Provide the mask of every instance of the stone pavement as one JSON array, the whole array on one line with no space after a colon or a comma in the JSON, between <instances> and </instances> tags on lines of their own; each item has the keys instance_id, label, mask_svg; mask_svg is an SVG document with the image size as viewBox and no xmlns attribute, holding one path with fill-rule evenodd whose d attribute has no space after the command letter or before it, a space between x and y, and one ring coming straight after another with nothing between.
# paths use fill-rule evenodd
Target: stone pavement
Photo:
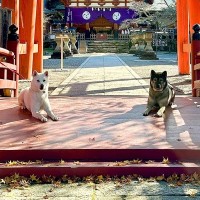
<instances>
[{"instance_id":1,"label":"stone pavement","mask_svg":"<svg viewBox=\"0 0 200 200\"><path fill-rule=\"evenodd\" d=\"M145 81L141 79L138 75L115 54L93 54L87 58L85 62L77 69L65 80L61 83L59 87L54 90L50 95L61 95L74 96L97 95L148 95L148 87Z\"/></svg>"},{"instance_id":2,"label":"stone pavement","mask_svg":"<svg viewBox=\"0 0 200 200\"><path fill-rule=\"evenodd\" d=\"M64 69L60 71L60 59L48 59L49 55L44 57L44 70L48 70L50 77L49 92L50 96L54 90L54 95L61 93L64 93L61 95L77 95L75 89L79 88L79 93L82 87L81 95L109 95L113 94L118 95L119 94L131 95L136 94L140 95L143 91L145 96L147 91L149 87L149 78L151 69L154 69L156 71L162 71L166 70L168 74L168 80L174 87L177 95L191 95L191 75L179 75L177 61L177 57L176 53L158 52L159 60L141 60L136 56L129 54L76 54L71 57L67 57L64 61ZM19 85L19 91L24 88L28 87L30 84L30 80L20 80ZM112 59L116 61L118 59L119 67L107 67L105 63L112 63ZM85 71L87 74L89 82L86 79L86 74L81 76L86 80L82 80L80 74L77 74L80 69L81 74ZM97 65L90 60L95 58L95 62L99 60L99 66L95 68L91 67ZM111 77L113 80L111 81L109 76L115 74L115 79ZM85 68L90 61L91 66ZM128 71L130 72L128 76L131 80L124 77L127 77ZM125 74L121 74L122 67ZM99 76L95 75L95 71L99 73ZM97 90L95 90L95 86L99 86ZM95 79L98 79L98 82L95 82ZM117 76L121 76L120 80ZM64 88L65 88L65 91L61 92ZM105 66L102 66L103 62ZM75 84L75 79L77 81ZM111 59L109 62L109 58ZM59 89L55 88L59 87Z\"/></svg>"},{"instance_id":3,"label":"stone pavement","mask_svg":"<svg viewBox=\"0 0 200 200\"><path fill-rule=\"evenodd\" d=\"M180 186L171 185L163 181L158 182L156 181L132 181L129 183L125 183L121 184L113 181L109 181L111 182L97 184L91 183L81 183L57 184L36 184L31 186L18 188L14 189L7 188L3 185L0 189L0 200L40 200L44 199L53 200L177 200L196 199L200 199L200 187L191 184L187 184Z\"/></svg>"}]
</instances>

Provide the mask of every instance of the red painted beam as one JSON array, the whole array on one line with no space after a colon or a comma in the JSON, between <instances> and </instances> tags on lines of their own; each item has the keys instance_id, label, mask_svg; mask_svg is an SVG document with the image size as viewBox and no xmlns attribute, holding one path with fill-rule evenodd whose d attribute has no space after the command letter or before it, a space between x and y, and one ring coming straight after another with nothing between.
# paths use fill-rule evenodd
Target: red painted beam
<instances>
[{"instance_id":1,"label":"red painted beam","mask_svg":"<svg viewBox=\"0 0 200 200\"><path fill-rule=\"evenodd\" d=\"M84 177L92 175L100 175L107 176L105 175L116 176L123 176L137 174L144 177L150 177L159 176L164 174L166 178L167 177L175 173L179 175L181 174L185 174L189 175L195 173L200 173L200 166L195 163L170 164L157 164L159 163L151 164L139 164L123 166L113 166L109 163L94 163L89 162L85 163L80 163L80 165L75 165L72 163L70 164L68 163L64 165L60 164L59 166L55 165L47 164L35 166L14 166L10 167L8 166L4 167L0 166L0 179L6 176L10 176L17 173L21 176L29 176L33 174L38 177L42 177L43 175L50 176L54 176L58 178L64 175L71 177L76 176L80 177Z\"/></svg>"},{"instance_id":2,"label":"red painted beam","mask_svg":"<svg viewBox=\"0 0 200 200\"><path fill-rule=\"evenodd\" d=\"M171 161L182 161L199 160L200 150L184 149L53 149L39 150L0 150L0 161L19 160L27 161L32 160L61 160L61 159L69 161L71 160L84 161L103 161L101 162L107 161L116 162L114 161L129 160L137 159L144 160L153 160L160 161L164 158L168 158Z\"/></svg>"}]
</instances>

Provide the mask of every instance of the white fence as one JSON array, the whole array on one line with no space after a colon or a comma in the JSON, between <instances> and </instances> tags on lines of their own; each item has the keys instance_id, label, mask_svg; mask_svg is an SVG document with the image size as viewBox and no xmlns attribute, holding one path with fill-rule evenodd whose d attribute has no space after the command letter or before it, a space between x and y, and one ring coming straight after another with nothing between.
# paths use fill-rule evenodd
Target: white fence
<instances>
[{"instance_id":1,"label":"white fence","mask_svg":"<svg viewBox=\"0 0 200 200\"><path fill-rule=\"evenodd\" d=\"M118 34L117 38L113 35L115 34L105 34L107 40L115 40L113 39L122 40L129 40L129 34ZM85 34L83 33L79 34L77 34L77 38L80 40L85 40ZM97 40L96 34L90 34L90 40Z\"/></svg>"}]
</instances>

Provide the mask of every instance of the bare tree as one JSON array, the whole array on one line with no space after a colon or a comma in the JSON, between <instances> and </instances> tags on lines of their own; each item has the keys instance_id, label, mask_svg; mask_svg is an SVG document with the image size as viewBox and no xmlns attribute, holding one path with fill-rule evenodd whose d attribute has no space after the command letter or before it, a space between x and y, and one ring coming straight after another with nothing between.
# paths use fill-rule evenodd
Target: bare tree
<instances>
[{"instance_id":1,"label":"bare tree","mask_svg":"<svg viewBox=\"0 0 200 200\"><path fill-rule=\"evenodd\" d=\"M160 5L165 5L165 7L163 7L159 10L155 11L154 8L156 6L146 3L143 1L134 0L131 3L130 9L134 10L136 14L134 19L130 19L126 20L122 23L120 28L123 29L132 26L132 24L144 24L146 23L151 25L153 24L159 27L160 28L175 26L176 24L176 4L175 0L170 0L170 4L168 1L169 0L160 0Z\"/></svg>"}]
</instances>

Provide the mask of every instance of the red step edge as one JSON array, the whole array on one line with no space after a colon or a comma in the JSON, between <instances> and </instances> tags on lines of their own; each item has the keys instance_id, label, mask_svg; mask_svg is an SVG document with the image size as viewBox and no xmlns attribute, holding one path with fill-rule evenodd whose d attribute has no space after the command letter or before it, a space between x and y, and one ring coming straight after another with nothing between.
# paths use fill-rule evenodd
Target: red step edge
<instances>
[{"instance_id":1,"label":"red step edge","mask_svg":"<svg viewBox=\"0 0 200 200\"><path fill-rule=\"evenodd\" d=\"M200 174L200 166L193 163L187 164L186 166L182 165L173 164L173 165L162 164L162 165L155 164L147 165L149 164L144 165L136 164L137 165L117 166L109 166L100 164L99 166L95 164L88 162L83 166L79 165L69 166L52 166L54 165L48 166L44 166L40 165L34 166L14 166L0 167L0 179L6 176L10 176L16 173L26 177L34 174L39 177L42 177L43 175L50 176L61 177L64 175L71 177L75 176L80 177L84 177L92 175L100 175L107 176L105 175L114 176L123 176L137 174L144 177L153 177L163 175L167 177L175 173L179 175L182 174L186 174L190 175L196 172L196 173Z\"/></svg>"},{"instance_id":2,"label":"red step edge","mask_svg":"<svg viewBox=\"0 0 200 200\"><path fill-rule=\"evenodd\" d=\"M167 158L171 161L182 161L197 160L199 159L200 151L199 149L141 149L42 149L44 150L38 149L33 150L0 150L0 161L19 160L27 161L32 160L59 160L64 159L62 160L95 161L114 161L138 159L143 160L155 160L159 161L163 159L163 158Z\"/></svg>"}]
</instances>

